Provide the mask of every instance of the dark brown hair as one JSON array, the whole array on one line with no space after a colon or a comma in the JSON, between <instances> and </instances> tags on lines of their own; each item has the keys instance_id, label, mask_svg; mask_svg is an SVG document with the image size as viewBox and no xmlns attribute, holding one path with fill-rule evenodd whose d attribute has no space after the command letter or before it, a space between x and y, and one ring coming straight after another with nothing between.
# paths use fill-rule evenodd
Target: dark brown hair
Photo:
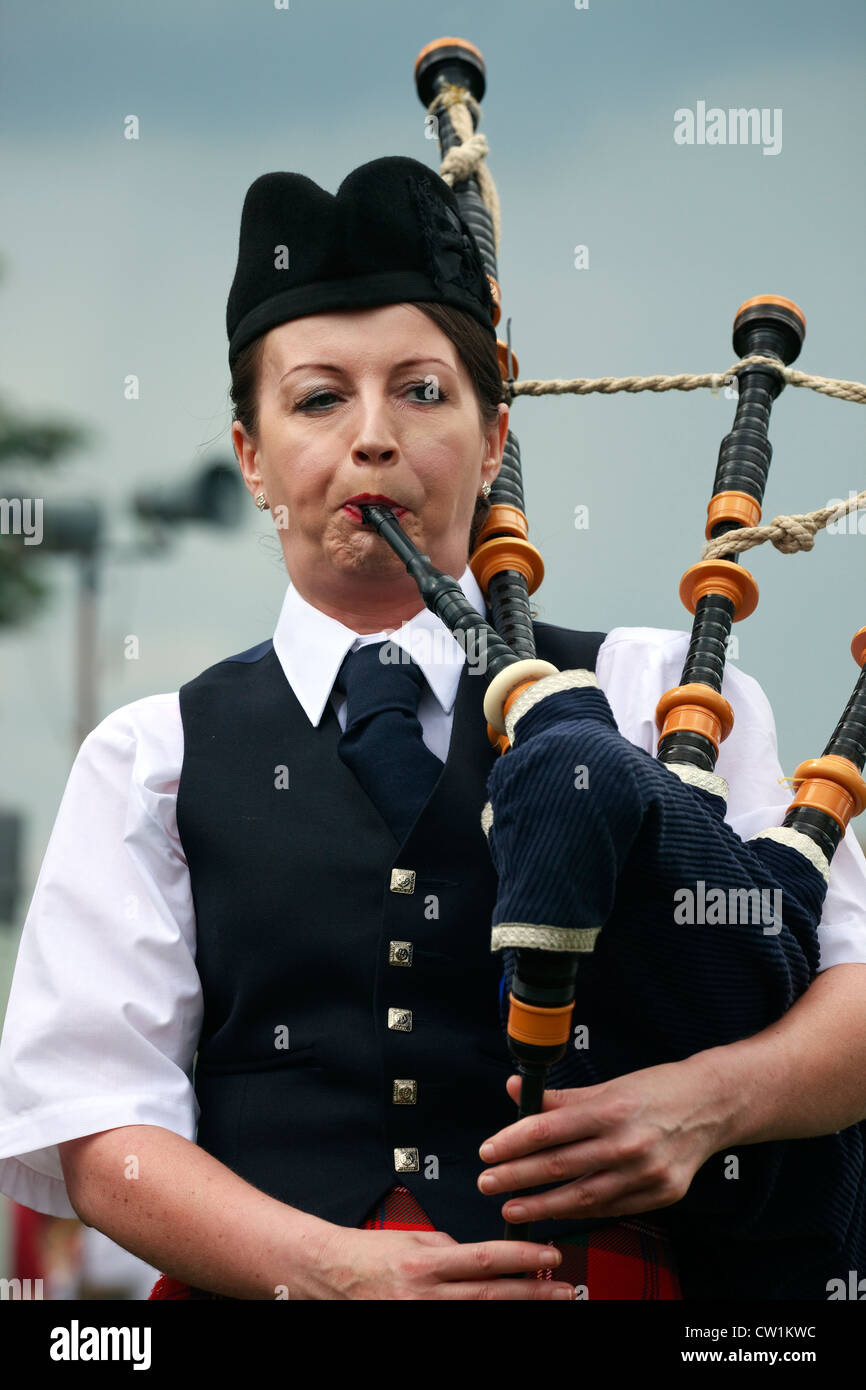
<instances>
[{"instance_id":1,"label":"dark brown hair","mask_svg":"<svg viewBox=\"0 0 866 1390\"><path fill-rule=\"evenodd\" d=\"M498 419L498 404L504 400L503 383L499 367L494 339L471 315L462 310L438 303L421 302L414 305L426 314L454 345L473 386L484 428L488 428ZM265 334L241 350L231 370L230 397L234 405L232 419L240 422L249 436L255 440L258 427L258 394ZM474 549L475 539L490 509L490 502L480 497L476 502L469 538L469 554Z\"/></svg>"}]
</instances>

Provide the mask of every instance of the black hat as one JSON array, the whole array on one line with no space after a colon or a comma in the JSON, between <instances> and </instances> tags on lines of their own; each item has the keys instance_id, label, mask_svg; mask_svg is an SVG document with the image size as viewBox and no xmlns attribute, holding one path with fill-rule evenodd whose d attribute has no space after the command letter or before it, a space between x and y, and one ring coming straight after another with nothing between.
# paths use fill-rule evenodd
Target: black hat
<instances>
[{"instance_id":1,"label":"black hat","mask_svg":"<svg viewBox=\"0 0 866 1390\"><path fill-rule=\"evenodd\" d=\"M237 268L226 307L230 365L248 343L281 323L311 314L404 302L433 301L466 310L494 336L492 295L476 241L459 212L456 197L441 177L419 161L405 156L388 156L366 163L348 174L334 196L300 173L275 172L262 175L249 187L243 206Z\"/></svg>"}]
</instances>

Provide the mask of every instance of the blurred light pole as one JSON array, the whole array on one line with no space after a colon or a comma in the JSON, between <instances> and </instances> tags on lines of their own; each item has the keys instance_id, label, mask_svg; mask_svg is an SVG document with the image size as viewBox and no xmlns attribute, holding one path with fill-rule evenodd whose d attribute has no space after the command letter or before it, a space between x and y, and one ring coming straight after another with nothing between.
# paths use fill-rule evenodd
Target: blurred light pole
<instances>
[{"instance_id":1,"label":"blurred light pole","mask_svg":"<svg viewBox=\"0 0 866 1390\"><path fill-rule=\"evenodd\" d=\"M98 605L103 565L106 558L126 562L166 550L170 528L195 522L227 529L239 524L244 489L236 465L216 461L204 466L194 477L174 486L137 491L130 504L132 512L150 531L132 545L110 546L105 542L103 508L91 499L74 500L44 505L42 549L45 553L70 555L77 561L78 573L74 738L76 751L97 722L98 700Z\"/></svg>"}]
</instances>

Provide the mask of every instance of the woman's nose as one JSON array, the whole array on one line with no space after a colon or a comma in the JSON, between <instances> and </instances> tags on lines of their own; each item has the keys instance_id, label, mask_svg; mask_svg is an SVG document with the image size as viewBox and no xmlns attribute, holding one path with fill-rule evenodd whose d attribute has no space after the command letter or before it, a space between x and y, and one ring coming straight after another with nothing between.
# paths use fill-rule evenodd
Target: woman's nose
<instances>
[{"instance_id":1,"label":"woman's nose","mask_svg":"<svg viewBox=\"0 0 866 1390\"><path fill-rule=\"evenodd\" d=\"M352 451L354 456L364 462L388 462L397 456L398 445L393 424L391 421L386 401L377 397L361 401L358 408L357 429Z\"/></svg>"}]
</instances>

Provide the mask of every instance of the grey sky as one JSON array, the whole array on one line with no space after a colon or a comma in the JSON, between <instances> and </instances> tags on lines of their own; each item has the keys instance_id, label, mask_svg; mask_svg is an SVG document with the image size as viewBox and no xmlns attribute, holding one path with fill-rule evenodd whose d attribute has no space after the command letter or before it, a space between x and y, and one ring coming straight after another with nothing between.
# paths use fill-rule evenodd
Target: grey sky
<instances>
[{"instance_id":1,"label":"grey sky","mask_svg":"<svg viewBox=\"0 0 866 1390\"><path fill-rule=\"evenodd\" d=\"M731 0L723 7L672 0L592 0L584 12L563 0L423 4L298 0L278 11L270 0L8 3L2 7L3 337L0 389L21 411L69 415L96 431L95 443L45 479L44 497L100 495L116 545L133 535L125 505L135 487L181 479L209 457L230 457L224 315L245 188L266 169L300 170L333 192L350 168L386 153L406 153L438 167L411 79L416 51L440 34L459 33L482 48L489 68L483 122L503 209L501 288L523 377L721 370L734 360L730 337L734 311L745 298L767 291L797 300L809 327L798 367L823 374L866 380L866 277L863 266L866 12L856 0ZM548 575L536 599L541 618L575 627L689 626L676 594L680 573L698 557L719 444L733 417L732 402L706 393L517 402L511 415L524 458L531 537L544 554ZM163 559L106 565L101 612L100 715L142 696L176 688L212 662L270 636L287 580L270 524L249 502L244 527L231 534L187 531ZM762 682L776 713L784 770L821 751L855 680L847 643L866 618L866 534L821 535L812 554L784 557L767 546L752 555L762 602L739 633L739 666ZM35 878L72 758L74 570L33 548L33 563L54 577L55 601L34 626L0 636L0 745L6 775L2 801L28 813L27 871ZM809 510L866 485L863 410L790 388L777 403L770 432L775 449L764 515ZM782 152L769 157L757 146L677 146L673 112L697 103L782 109ZM139 374L141 400L124 400L126 374ZM123 118L138 115L141 139L123 139ZM589 269L573 268L575 244L589 246ZM124 659L126 635L139 636L140 659ZM574 529L576 505L589 506L589 530Z\"/></svg>"}]
</instances>

